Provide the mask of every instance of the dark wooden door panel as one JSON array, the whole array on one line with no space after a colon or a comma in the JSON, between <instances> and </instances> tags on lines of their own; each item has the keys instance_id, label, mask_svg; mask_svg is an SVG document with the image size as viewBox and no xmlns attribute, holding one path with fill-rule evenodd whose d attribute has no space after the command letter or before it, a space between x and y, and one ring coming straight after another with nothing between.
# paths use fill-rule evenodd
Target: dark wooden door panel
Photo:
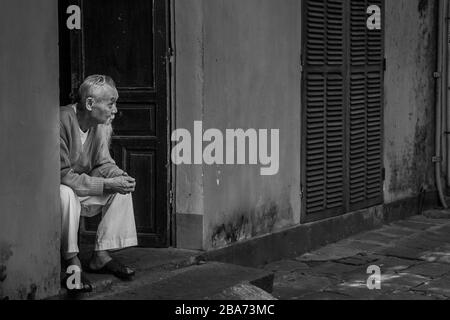
<instances>
[{"instance_id":1,"label":"dark wooden door panel","mask_svg":"<svg viewBox=\"0 0 450 320\"><path fill-rule=\"evenodd\" d=\"M116 0L91 0L83 2L84 28L90 32L85 32L84 43L85 73L90 74L95 74L106 71L116 81L119 88L126 88L141 87L154 88L154 53L153 36L154 32L153 1L145 0L134 0L130 1Z\"/></svg>"},{"instance_id":2,"label":"dark wooden door panel","mask_svg":"<svg viewBox=\"0 0 450 320\"><path fill-rule=\"evenodd\" d=\"M168 192L167 153L167 55L167 7L166 0L79 0L83 17L82 32L73 32L72 37L72 85L75 89L87 75L94 74L108 74L115 80L120 96L117 106L119 111L113 124L114 132L111 153L117 164L137 180L137 186L133 198L136 224L139 236L139 245L150 247L164 247L168 245L168 223L167 196ZM86 222L86 231L91 234L97 229L98 218Z\"/></svg>"},{"instance_id":3,"label":"dark wooden door panel","mask_svg":"<svg viewBox=\"0 0 450 320\"><path fill-rule=\"evenodd\" d=\"M156 150L151 150L128 148L130 149L124 148L123 151L125 153L124 157L127 164L126 169L131 176L137 177L138 185L134 194L135 199L140 199L143 201L134 201L134 207L137 212L147 212L147 215L136 215L136 223L138 227L138 232L143 233L156 234L158 230L156 226L155 194L156 188ZM144 176L140 174L145 173Z\"/></svg>"},{"instance_id":4,"label":"dark wooden door panel","mask_svg":"<svg viewBox=\"0 0 450 320\"><path fill-rule=\"evenodd\" d=\"M114 134L120 136L128 136L126 135L138 136L157 137L157 104L124 104L120 103L118 106L119 111L114 122Z\"/></svg>"}]
</instances>

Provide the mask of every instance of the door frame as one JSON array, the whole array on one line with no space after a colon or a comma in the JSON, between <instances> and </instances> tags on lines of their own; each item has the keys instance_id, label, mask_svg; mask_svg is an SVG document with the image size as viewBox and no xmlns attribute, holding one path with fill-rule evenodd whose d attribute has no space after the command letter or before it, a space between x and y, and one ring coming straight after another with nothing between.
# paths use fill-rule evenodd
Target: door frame
<instances>
[{"instance_id":1,"label":"door frame","mask_svg":"<svg viewBox=\"0 0 450 320\"><path fill-rule=\"evenodd\" d=\"M168 202L167 206L168 210L168 219L169 227L168 238L170 247L177 247L177 240L176 236L177 232L176 217L176 174L177 172L175 164L172 163L171 158L171 152L173 145L171 138L173 130L176 128L176 48L175 25L175 0L165 0L167 4L167 9L169 13L167 19L167 32L168 38L167 42L168 46L167 51L167 102L168 129L167 134L167 139L168 179L168 189Z\"/></svg>"},{"instance_id":2,"label":"door frame","mask_svg":"<svg viewBox=\"0 0 450 320\"><path fill-rule=\"evenodd\" d=\"M170 158L171 150L171 136L172 130L175 125L175 92L173 84L175 81L175 59L173 47L174 42L174 7L173 0L153 0L154 1L165 1L165 40L166 46L165 50L166 90L166 144L167 148L165 164L166 162L166 200L165 247L172 247L176 245L175 204L175 199L174 187L176 184L175 170ZM77 50L81 49L81 35L84 30L73 30L71 31L66 28L66 21L69 16L66 11L70 5L78 5L81 9L83 0L58 0L59 50L59 69L60 105L63 106L72 103L74 98L73 91L79 89L72 85L74 77L72 67L72 56L74 55L82 58L84 56ZM95 237L95 233L91 232L86 232L85 237L90 240ZM80 224L80 230L84 229L83 220ZM77 65L81 66L82 61L78 61Z\"/></svg>"}]
</instances>

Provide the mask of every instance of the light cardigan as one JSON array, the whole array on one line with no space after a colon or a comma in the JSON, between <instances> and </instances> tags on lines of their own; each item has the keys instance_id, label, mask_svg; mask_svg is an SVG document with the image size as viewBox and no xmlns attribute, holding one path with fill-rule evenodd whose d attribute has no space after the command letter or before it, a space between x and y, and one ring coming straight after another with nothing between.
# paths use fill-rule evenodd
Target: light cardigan
<instances>
[{"instance_id":1,"label":"light cardigan","mask_svg":"<svg viewBox=\"0 0 450 320\"><path fill-rule=\"evenodd\" d=\"M104 194L104 184L105 178L110 178L122 175L125 172L117 167L109 152L109 143L111 131L111 127L104 125L100 125L90 130L84 146L82 144L79 125L74 106L71 105L60 108L60 151L61 173L61 184L66 185L73 189L78 196L99 196Z\"/></svg>"}]
</instances>

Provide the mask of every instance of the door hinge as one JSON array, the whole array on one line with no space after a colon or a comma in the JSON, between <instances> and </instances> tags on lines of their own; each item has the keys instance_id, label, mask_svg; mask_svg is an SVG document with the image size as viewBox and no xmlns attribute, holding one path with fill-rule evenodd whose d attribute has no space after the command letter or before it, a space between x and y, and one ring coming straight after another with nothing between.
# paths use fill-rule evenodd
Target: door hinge
<instances>
[{"instance_id":1,"label":"door hinge","mask_svg":"<svg viewBox=\"0 0 450 320\"><path fill-rule=\"evenodd\" d=\"M387 69L387 61L386 57L384 58L383 59L383 71L386 71Z\"/></svg>"},{"instance_id":2,"label":"door hinge","mask_svg":"<svg viewBox=\"0 0 450 320\"><path fill-rule=\"evenodd\" d=\"M382 170L382 181L384 182L386 179L386 170L384 167Z\"/></svg>"},{"instance_id":3,"label":"door hinge","mask_svg":"<svg viewBox=\"0 0 450 320\"><path fill-rule=\"evenodd\" d=\"M442 157L434 156L432 158L432 162L435 163L441 163L442 161Z\"/></svg>"},{"instance_id":4,"label":"door hinge","mask_svg":"<svg viewBox=\"0 0 450 320\"><path fill-rule=\"evenodd\" d=\"M171 47L169 47L167 51L167 58L171 61L174 56L175 53L173 48Z\"/></svg>"},{"instance_id":5,"label":"door hinge","mask_svg":"<svg viewBox=\"0 0 450 320\"><path fill-rule=\"evenodd\" d=\"M302 199L303 201L304 197L304 189L303 185L301 185L300 190L300 199Z\"/></svg>"},{"instance_id":6,"label":"door hinge","mask_svg":"<svg viewBox=\"0 0 450 320\"><path fill-rule=\"evenodd\" d=\"M303 73L304 69L304 67L303 54L301 54L300 57L300 73Z\"/></svg>"}]
</instances>

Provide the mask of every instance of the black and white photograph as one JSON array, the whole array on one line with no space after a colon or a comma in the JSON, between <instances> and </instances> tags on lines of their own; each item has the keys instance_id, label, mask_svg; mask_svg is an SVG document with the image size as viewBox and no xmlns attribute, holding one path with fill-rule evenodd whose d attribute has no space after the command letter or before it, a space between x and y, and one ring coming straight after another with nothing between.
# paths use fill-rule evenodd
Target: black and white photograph
<instances>
[{"instance_id":1,"label":"black and white photograph","mask_svg":"<svg viewBox=\"0 0 450 320\"><path fill-rule=\"evenodd\" d=\"M242 317L260 319L284 318L282 301L300 306L307 301L371 301L450 300L450 0L0 0L0 303L6 305L13 300L64 301L71 300L158 301L166 318L178 319Z\"/></svg>"}]
</instances>

